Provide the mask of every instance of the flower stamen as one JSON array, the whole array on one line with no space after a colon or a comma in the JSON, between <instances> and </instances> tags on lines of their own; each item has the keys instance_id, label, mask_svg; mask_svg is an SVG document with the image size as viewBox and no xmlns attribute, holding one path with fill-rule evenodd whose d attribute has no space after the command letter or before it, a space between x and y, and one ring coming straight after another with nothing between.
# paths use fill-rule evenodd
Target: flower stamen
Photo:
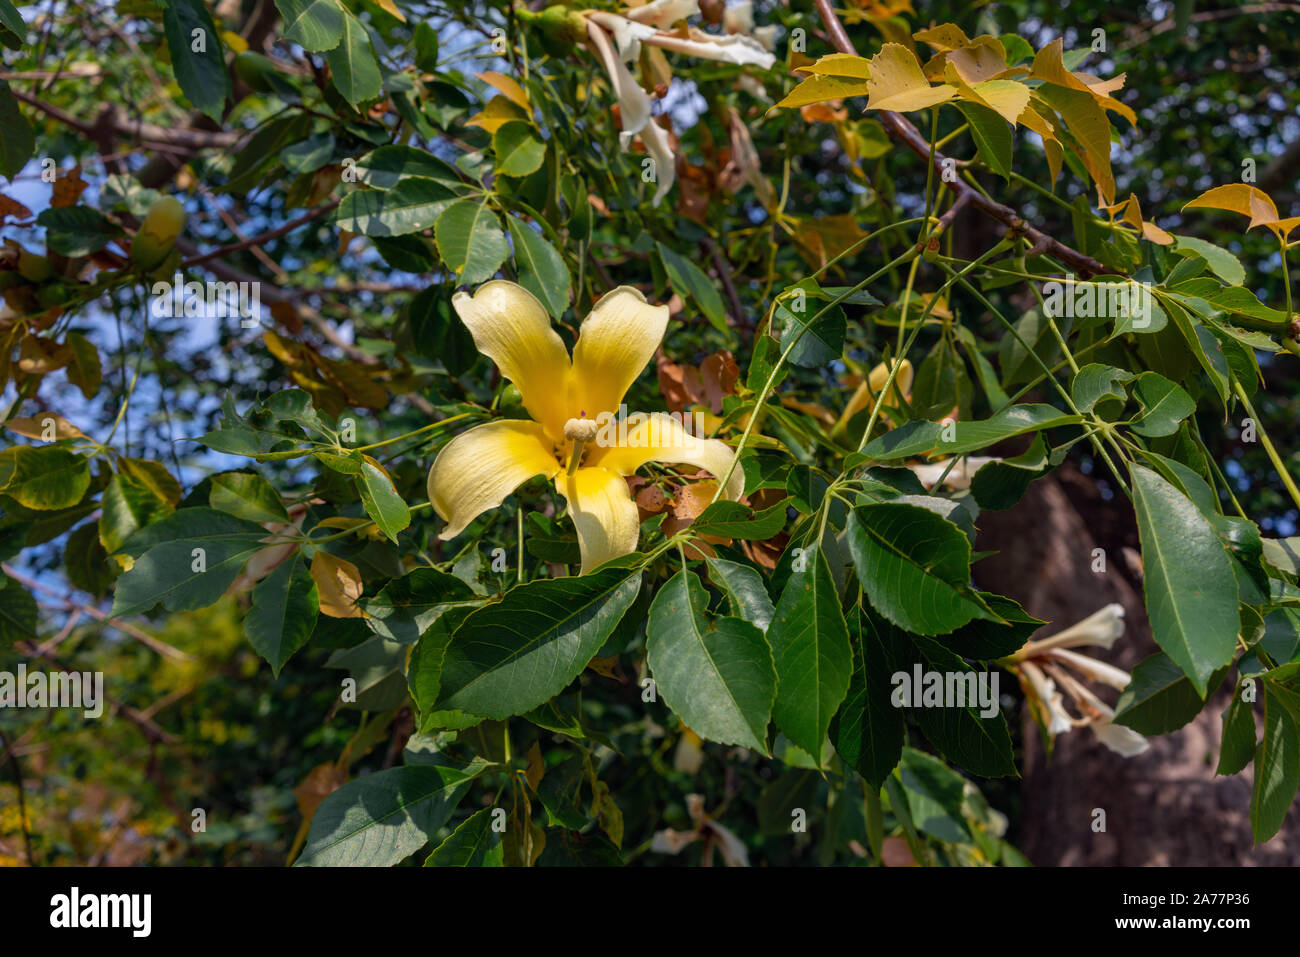
<instances>
[{"instance_id":1,"label":"flower stamen","mask_svg":"<svg viewBox=\"0 0 1300 957\"><path fill-rule=\"evenodd\" d=\"M580 462L585 444L595 438L599 430L597 423L593 420L582 418L572 418L565 423L564 434L573 444L572 450L567 469L567 474L571 476L575 473Z\"/></svg>"}]
</instances>

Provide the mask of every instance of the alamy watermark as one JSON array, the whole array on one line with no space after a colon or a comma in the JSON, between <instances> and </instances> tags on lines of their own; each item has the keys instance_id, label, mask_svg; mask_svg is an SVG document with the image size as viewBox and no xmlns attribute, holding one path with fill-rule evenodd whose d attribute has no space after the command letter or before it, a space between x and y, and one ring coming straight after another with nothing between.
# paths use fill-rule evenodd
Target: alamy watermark
<instances>
[{"instance_id":1,"label":"alamy watermark","mask_svg":"<svg viewBox=\"0 0 1300 957\"><path fill-rule=\"evenodd\" d=\"M104 677L102 672L28 671L25 664L19 664L17 672L0 671L0 708L61 708L80 709L88 719L102 716L104 703L103 685Z\"/></svg>"},{"instance_id":2,"label":"alamy watermark","mask_svg":"<svg viewBox=\"0 0 1300 957\"><path fill-rule=\"evenodd\" d=\"M1044 309L1049 317L1131 319L1130 327L1136 329L1150 327L1152 314L1151 284L1132 280L1097 282L1076 280L1071 272L1064 280L1052 280L1044 283L1042 288Z\"/></svg>"},{"instance_id":3,"label":"alamy watermark","mask_svg":"<svg viewBox=\"0 0 1300 957\"><path fill-rule=\"evenodd\" d=\"M181 272L176 272L172 281L157 281L151 288L151 315L155 318L240 318L242 328L256 328L261 321L260 281L225 281L185 282Z\"/></svg>"},{"instance_id":4,"label":"alamy watermark","mask_svg":"<svg viewBox=\"0 0 1300 957\"><path fill-rule=\"evenodd\" d=\"M971 671L949 672L927 671L918 663L914 665L911 673L900 671L891 675L892 693L889 701L893 707L954 708L979 707L980 717L993 718L999 711L999 672L977 672Z\"/></svg>"}]
</instances>

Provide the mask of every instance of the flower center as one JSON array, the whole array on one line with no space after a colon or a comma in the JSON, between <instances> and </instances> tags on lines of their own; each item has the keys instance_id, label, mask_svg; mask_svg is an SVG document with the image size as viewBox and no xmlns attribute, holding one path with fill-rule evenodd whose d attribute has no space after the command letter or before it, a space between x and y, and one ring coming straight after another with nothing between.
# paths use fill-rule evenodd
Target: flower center
<instances>
[{"instance_id":1,"label":"flower center","mask_svg":"<svg viewBox=\"0 0 1300 957\"><path fill-rule=\"evenodd\" d=\"M572 442L572 449L567 469L568 476L574 474L580 462L585 444L593 440L597 435L599 428L596 421L583 418L570 418L565 424L564 429L565 437Z\"/></svg>"}]
</instances>

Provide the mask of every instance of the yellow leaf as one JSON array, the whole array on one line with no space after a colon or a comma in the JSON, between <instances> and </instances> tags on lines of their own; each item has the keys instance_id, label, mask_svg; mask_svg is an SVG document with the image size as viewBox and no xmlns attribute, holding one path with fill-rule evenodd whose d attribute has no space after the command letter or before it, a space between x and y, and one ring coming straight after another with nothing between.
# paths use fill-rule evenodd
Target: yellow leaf
<instances>
[{"instance_id":1,"label":"yellow leaf","mask_svg":"<svg viewBox=\"0 0 1300 957\"><path fill-rule=\"evenodd\" d=\"M1115 181L1110 164L1111 127L1105 113L1090 93L1073 88L1048 83L1038 88L1034 95L1044 101L1059 112L1082 151L1079 157L1098 188L1102 203L1114 203Z\"/></svg>"},{"instance_id":2,"label":"yellow leaf","mask_svg":"<svg viewBox=\"0 0 1300 957\"><path fill-rule=\"evenodd\" d=\"M1093 97L1101 108L1116 111L1126 118L1131 126L1136 126L1136 117L1131 108L1107 95L1111 89L1117 88L1116 83L1123 86L1124 74L1109 81L1101 81L1090 75L1072 73L1065 68L1063 60L1063 39L1059 38L1036 54L1031 75L1042 79L1049 83L1086 93Z\"/></svg>"},{"instance_id":3,"label":"yellow leaf","mask_svg":"<svg viewBox=\"0 0 1300 957\"><path fill-rule=\"evenodd\" d=\"M1141 229L1143 237L1152 242L1162 245L1172 245L1174 237L1166 231L1152 223L1148 222L1143 222ZM1295 221L1300 224L1300 217Z\"/></svg>"},{"instance_id":4,"label":"yellow leaf","mask_svg":"<svg viewBox=\"0 0 1300 957\"><path fill-rule=\"evenodd\" d=\"M494 133L502 125L513 120L522 120L527 121L531 119L530 115L507 97L503 95L496 95L485 106L484 110L466 121L466 125L477 126L490 133Z\"/></svg>"},{"instance_id":5,"label":"yellow leaf","mask_svg":"<svg viewBox=\"0 0 1300 957\"><path fill-rule=\"evenodd\" d=\"M914 33L913 38L929 45L939 52L944 52L969 46L971 42L960 27L947 23Z\"/></svg>"},{"instance_id":6,"label":"yellow leaf","mask_svg":"<svg viewBox=\"0 0 1300 957\"><path fill-rule=\"evenodd\" d=\"M237 54L245 52L249 49L247 41L239 34L229 30L221 31L221 37L227 47L228 47Z\"/></svg>"},{"instance_id":7,"label":"yellow leaf","mask_svg":"<svg viewBox=\"0 0 1300 957\"><path fill-rule=\"evenodd\" d=\"M492 71L477 74L477 78L489 84L522 109L531 113L531 107L526 93L517 81L506 75Z\"/></svg>"},{"instance_id":8,"label":"yellow leaf","mask_svg":"<svg viewBox=\"0 0 1300 957\"><path fill-rule=\"evenodd\" d=\"M1053 185L1059 176L1064 154L1063 148L1055 132L1054 126L1033 106L1027 105L1018 117L1018 122L1039 135L1043 142L1044 150L1049 167L1049 173Z\"/></svg>"},{"instance_id":9,"label":"yellow leaf","mask_svg":"<svg viewBox=\"0 0 1300 957\"><path fill-rule=\"evenodd\" d=\"M945 102L956 95L956 89L946 84L931 87L923 74L915 55L900 44L886 43L870 63L869 94L868 109L908 112L919 110Z\"/></svg>"},{"instance_id":10,"label":"yellow leaf","mask_svg":"<svg viewBox=\"0 0 1300 957\"><path fill-rule=\"evenodd\" d=\"M1210 189L1185 205L1184 209L1196 207L1221 209L1242 214L1250 217L1249 229L1262 225L1274 232L1281 242L1285 242L1290 233L1300 225L1300 216L1281 220L1274 202L1266 193L1256 187L1245 184L1230 184Z\"/></svg>"},{"instance_id":11,"label":"yellow leaf","mask_svg":"<svg viewBox=\"0 0 1300 957\"><path fill-rule=\"evenodd\" d=\"M376 4L382 9L400 21L406 22L406 18L404 15L392 0L375 0Z\"/></svg>"},{"instance_id":12,"label":"yellow leaf","mask_svg":"<svg viewBox=\"0 0 1300 957\"><path fill-rule=\"evenodd\" d=\"M971 84L993 79L1006 71L1005 52L1000 43L990 35L980 38L971 45L948 53L946 62L954 66L962 79Z\"/></svg>"},{"instance_id":13,"label":"yellow leaf","mask_svg":"<svg viewBox=\"0 0 1300 957\"><path fill-rule=\"evenodd\" d=\"M972 101L995 111L1015 127L1029 100L1030 90L1026 85L1010 80L988 80L971 85L960 74L955 64L950 61L944 68L948 83L957 90L959 97Z\"/></svg>"},{"instance_id":14,"label":"yellow leaf","mask_svg":"<svg viewBox=\"0 0 1300 957\"><path fill-rule=\"evenodd\" d=\"M1197 207L1219 209L1238 213L1250 217L1249 228L1278 221L1279 215L1275 203L1266 193L1256 187L1245 184L1230 184L1210 189L1185 205L1184 209Z\"/></svg>"},{"instance_id":15,"label":"yellow leaf","mask_svg":"<svg viewBox=\"0 0 1300 957\"><path fill-rule=\"evenodd\" d=\"M772 108L794 108L822 102L869 94L870 90L869 81L838 76L826 75L808 77Z\"/></svg>"},{"instance_id":16,"label":"yellow leaf","mask_svg":"<svg viewBox=\"0 0 1300 957\"><path fill-rule=\"evenodd\" d=\"M318 549L310 569L310 573L317 586L319 597L319 608L321 613L334 618L362 618L366 615L356 603L363 591L363 585L358 568L353 563Z\"/></svg>"},{"instance_id":17,"label":"yellow leaf","mask_svg":"<svg viewBox=\"0 0 1300 957\"><path fill-rule=\"evenodd\" d=\"M54 441L70 438L85 437L81 430L56 413L42 412L34 416L9 419L3 426L10 431L29 438L45 441Z\"/></svg>"},{"instance_id":18,"label":"yellow leaf","mask_svg":"<svg viewBox=\"0 0 1300 957\"><path fill-rule=\"evenodd\" d=\"M814 63L804 65L798 68L804 72L820 76L833 76L866 79L870 76L869 62L867 58L850 54L837 53L823 56Z\"/></svg>"}]
</instances>

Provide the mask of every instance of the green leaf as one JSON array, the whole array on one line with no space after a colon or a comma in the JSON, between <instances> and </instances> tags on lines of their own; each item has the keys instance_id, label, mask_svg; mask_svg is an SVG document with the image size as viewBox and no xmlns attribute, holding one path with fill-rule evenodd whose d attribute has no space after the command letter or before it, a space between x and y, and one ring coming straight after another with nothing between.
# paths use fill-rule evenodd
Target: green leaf
<instances>
[{"instance_id":1,"label":"green leaf","mask_svg":"<svg viewBox=\"0 0 1300 957\"><path fill-rule=\"evenodd\" d=\"M662 243L655 243L671 286L683 300L692 299L703 312L712 326L722 332L727 332L726 318L721 296L706 274L690 260L677 254Z\"/></svg>"},{"instance_id":2,"label":"green leaf","mask_svg":"<svg viewBox=\"0 0 1300 957\"><path fill-rule=\"evenodd\" d=\"M709 578L721 591L728 602L732 616L749 621L761 630L766 631L773 617L775 611L761 574L750 566L714 557L706 557Z\"/></svg>"},{"instance_id":3,"label":"green leaf","mask_svg":"<svg viewBox=\"0 0 1300 957\"><path fill-rule=\"evenodd\" d=\"M1108 365L1091 363L1084 366L1075 374L1070 389L1072 399L1081 412L1092 412L1099 402L1114 400L1122 403L1127 401L1127 394L1122 385L1136 378L1133 373Z\"/></svg>"},{"instance_id":4,"label":"green leaf","mask_svg":"<svg viewBox=\"0 0 1300 957\"><path fill-rule=\"evenodd\" d=\"M979 450L1013 436L1035 431L1080 423L1081 417L1063 413L1047 404L1024 404L1011 407L985 420L958 422L952 425L954 441L942 441L943 427L940 423L925 421L912 421L873 440L863 450L866 455L876 460L893 460L936 452L946 455L957 455Z\"/></svg>"},{"instance_id":5,"label":"green leaf","mask_svg":"<svg viewBox=\"0 0 1300 957\"><path fill-rule=\"evenodd\" d=\"M528 535L525 542L528 553L544 561L565 564L577 564L581 561L580 550L575 532L555 519L536 512L529 512L525 520L528 527Z\"/></svg>"},{"instance_id":6,"label":"green leaf","mask_svg":"<svg viewBox=\"0 0 1300 957\"><path fill-rule=\"evenodd\" d=\"M1250 817L1255 844L1263 843L1273 837L1280 829L1300 787L1300 738L1294 718L1265 683L1264 735L1256 753Z\"/></svg>"},{"instance_id":7,"label":"green leaf","mask_svg":"<svg viewBox=\"0 0 1300 957\"><path fill-rule=\"evenodd\" d=\"M119 549L135 559L133 566L118 581L115 591L112 617L145 612L161 601L170 611L191 610L211 605L222 596L250 557L265 546L266 530L259 525L210 508L185 508L139 530Z\"/></svg>"},{"instance_id":8,"label":"green leaf","mask_svg":"<svg viewBox=\"0 0 1300 957\"><path fill-rule=\"evenodd\" d=\"M846 624L829 566L821 549L815 549L811 562L803 561L804 568L792 572L784 588L767 632L779 681L773 712L774 722L793 743L814 756L820 754L832 718L846 694L853 665Z\"/></svg>"},{"instance_id":9,"label":"green leaf","mask_svg":"<svg viewBox=\"0 0 1300 957\"><path fill-rule=\"evenodd\" d=\"M1157 373L1148 371L1138 376L1133 386L1134 397L1141 403L1142 411L1130 425L1134 432L1149 437L1159 437L1175 434L1181 422L1195 411L1195 403L1184 389Z\"/></svg>"},{"instance_id":10,"label":"green leaf","mask_svg":"<svg viewBox=\"0 0 1300 957\"><path fill-rule=\"evenodd\" d=\"M335 155L336 144L333 135L329 133L321 133L287 146L280 153L280 163L291 173L297 174L312 173L328 164Z\"/></svg>"},{"instance_id":11,"label":"green leaf","mask_svg":"<svg viewBox=\"0 0 1300 957\"><path fill-rule=\"evenodd\" d=\"M482 770L483 764L466 771L444 766L420 765L386 769L354 779L326 797L317 810L297 866L394 866L425 845L446 821L468 789L471 781Z\"/></svg>"},{"instance_id":12,"label":"green leaf","mask_svg":"<svg viewBox=\"0 0 1300 957\"><path fill-rule=\"evenodd\" d=\"M32 128L22 113L7 81L0 80L0 174L12 181L21 171L35 151L35 141Z\"/></svg>"},{"instance_id":13,"label":"green leaf","mask_svg":"<svg viewBox=\"0 0 1300 957\"><path fill-rule=\"evenodd\" d=\"M1168 734L1186 725L1199 714L1203 706L1202 697L1178 665L1165 654L1157 653L1140 662L1132 671L1132 679L1120 696L1115 707L1116 714L1113 723L1128 727L1144 735L1150 736ZM1224 675L1218 674L1218 680L1211 679L1211 687L1216 687Z\"/></svg>"},{"instance_id":14,"label":"green leaf","mask_svg":"<svg viewBox=\"0 0 1300 957\"><path fill-rule=\"evenodd\" d=\"M386 263L395 270L419 275L430 271L434 267L435 257L433 246L425 237L417 235L403 235L387 237L372 237L373 244Z\"/></svg>"},{"instance_id":15,"label":"green leaf","mask_svg":"<svg viewBox=\"0 0 1300 957\"><path fill-rule=\"evenodd\" d=\"M991 660L1007 656L1018 650L1046 622L1026 613L1018 602L1006 597L987 592L977 592L979 599L1006 623L977 618L948 635L936 637L935 641L954 653L968 659Z\"/></svg>"},{"instance_id":16,"label":"green leaf","mask_svg":"<svg viewBox=\"0 0 1300 957\"><path fill-rule=\"evenodd\" d=\"M445 264L457 274L460 284L473 285L492 277L506 259L510 251L499 219L486 204L471 200L462 200L451 204L438 218L435 229L435 237L440 256Z\"/></svg>"},{"instance_id":17,"label":"green leaf","mask_svg":"<svg viewBox=\"0 0 1300 957\"><path fill-rule=\"evenodd\" d=\"M91 477L88 459L59 446L46 445L42 446L16 446L0 453L0 476L9 475L7 483L0 487L3 492L27 508L39 510L52 510L68 508L79 503L89 488Z\"/></svg>"},{"instance_id":18,"label":"green leaf","mask_svg":"<svg viewBox=\"0 0 1300 957\"><path fill-rule=\"evenodd\" d=\"M503 863L503 854L499 833L492 828L494 808L486 807L472 815L459 825L425 860L424 866L449 867L500 867Z\"/></svg>"},{"instance_id":19,"label":"green leaf","mask_svg":"<svg viewBox=\"0 0 1300 957\"><path fill-rule=\"evenodd\" d=\"M64 552L64 566L69 582L75 587L92 595L97 599L102 597L116 576L117 568L109 563L108 554L99 540L97 523L87 522L74 529L68 536Z\"/></svg>"},{"instance_id":20,"label":"green leaf","mask_svg":"<svg viewBox=\"0 0 1300 957\"><path fill-rule=\"evenodd\" d=\"M8 0L0 0L0 40L7 48L15 50L21 49L27 35L27 27L16 7Z\"/></svg>"},{"instance_id":21,"label":"green leaf","mask_svg":"<svg viewBox=\"0 0 1300 957\"><path fill-rule=\"evenodd\" d=\"M774 321L781 330L781 344L783 349L789 349L788 361L794 365L807 368L814 368L823 366L839 358L843 350L846 331L846 317L840 306L832 306L805 314L788 308L786 303L794 300L783 300L776 306ZM806 300L800 300L806 306Z\"/></svg>"},{"instance_id":22,"label":"green leaf","mask_svg":"<svg viewBox=\"0 0 1300 957\"><path fill-rule=\"evenodd\" d=\"M98 525L100 542L108 553L118 552L125 542L141 528L172 511L171 505L148 488L144 483L125 474L117 474L111 478L101 498L101 513Z\"/></svg>"},{"instance_id":23,"label":"green leaf","mask_svg":"<svg viewBox=\"0 0 1300 957\"><path fill-rule=\"evenodd\" d=\"M893 626L877 616L861 613L855 606L848 617L853 657L853 671L846 696L830 728L831 740L840 758L856 770L874 790L878 791L899 761L903 745L904 723L902 711L890 705L892 669L880 633L884 629L893 630Z\"/></svg>"},{"instance_id":24,"label":"green leaf","mask_svg":"<svg viewBox=\"0 0 1300 957\"><path fill-rule=\"evenodd\" d=\"M9 648L16 642L30 640L36 637L38 610L36 600L21 584L6 575L0 575L4 585L0 589L0 647Z\"/></svg>"},{"instance_id":25,"label":"green leaf","mask_svg":"<svg viewBox=\"0 0 1300 957\"><path fill-rule=\"evenodd\" d=\"M36 217L36 224L47 229L46 242L50 250L64 256L79 257L88 255L101 249L110 242L122 235L122 231L101 213L87 206L73 206L47 209Z\"/></svg>"},{"instance_id":26,"label":"green leaf","mask_svg":"<svg viewBox=\"0 0 1300 957\"><path fill-rule=\"evenodd\" d=\"M1242 286L1245 281L1245 271L1239 259L1226 250L1199 238L1175 235L1174 252L1183 255L1195 254L1204 258L1212 270L1230 286Z\"/></svg>"},{"instance_id":27,"label":"green leaf","mask_svg":"<svg viewBox=\"0 0 1300 957\"><path fill-rule=\"evenodd\" d=\"M455 195L443 185L433 180L417 177L407 177L390 190L385 191L365 189L352 191L344 197L333 217L334 222L348 231L373 237L399 236L417 232L434 226L442 215L455 201Z\"/></svg>"},{"instance_id":28,"label":"green leaf","mask_svg":"<svg viewBox=\"0 0 1300 957\"><path fill-rule=\"evenodd\" d=\"M1009 185L1012 165L1012 135L1010 126L1002 116L992 109L973 102L959 101L953 104L963 113L970 125L970 131L976 145L978 156L991 170L1004 178Z\"/></svg>"},{"instance_id":29,"label":"green leaf","mask_svg":"<svg viewBox=\"0 0 1300 957\"><path fill-rule=\"evenodd\" d=\"M692 523L692 530L698 534L736 539L760 541L770 539L781 531L786 521L786 502L782 501L756 513L742 503L722 499L707 507Z\"/></svg>"},{"instance_id":30,"label":"green leaf","mask_svg":"<svg viewBox=\"0 0 1300 957\"><path fill-rule=\"evenodd\" d=\"M356 161L356 170L359 182L376 190L387 190L397 186L406 179L413 178L432 180L451 190L460 189L464 184L463 177L449 164L423 149L402 145L388 145L376 148Z\"/></svg>"},{"instance_id":31,"label":"green leaf","mask_svg":"<svg viewBox=\"0 0 1300 957\"><path fill-rule=\"evenodd\" d=\"M360 473L355 479L358 491L366 512L375 522L377 526L391 541L396 542L398 534L410 525L410 511L405 502L397 492L392 480L382 468L367 458L362 460Z\"/></svg>"},{"instance_id":32,"label":"green leaf","mask_svg":"<svg viewBox=\"0 0 1300 957\"><path fill-rule=\"evenodd\" d=\"M212 18L202 0L171 0L163 12L163 25L174 73L183 93L193 106L220 124L225 104L231 93L230 78L226 68L224 47Z\"/></svg>"},{"instance_id":33,"label":"green leaf","mask_svg":"<svg viewBox=\"0 0 1300 957\"><path fill-rule=\"evenodd\" d=\"M1189 499L1153 471L1135 463L1130 470L1145 576L1144 586L1146 607L1156 641L1190 678L1198 694L1205 697L1209 676L1232 660L1238 632L1237 587L1229 559L1214 528Z\"/></svg>"},{"instance_id":34,"label":"green leaf","mask_svg":"<svg viewBox=\"0 0 1300 957\"><path fill-rule=\"evenodd\" d=\"M446 650L441 673L441 689L437 705L439 709L458 709L498 720L531 710L562 691L582 670L603 645L641 588L641 571L614 566L581 577L534 581L512 588L502 599L471 614L454 634Z\"/></svg>"},{"instance_id":35,"label":"green leaf","mask_svg":"<svg viewBox=\"0 0 1300 957\"><path fill-rule=\"evenodd\" d=\"M965 780L934 756L906 746L902 751L899 775L915 827L937 839L953 843L969 843L972 836L963 812Z\"/></svg>"},{"instance_id":36,"label":"green leaf","mask_svg":"<svg viewBox=\"0 0 1300 957\"><path fill-rule=\"evenodd\" d=\"M290 520L279 495L267 480L256 474L245 472L229 472L211 476L209 490L209 504L214 508L260 524L273 523L287 524Z\"/></svg>"},{"instance_id":37,"label":"green leaf","mask_svg":"<svg viewBox=\"0 0 1300 957\"><path fill-rule=\"evenodd\" d=\"M451 297L443 287L431 286L416 294L408 308L408 321L415 347L422 356L440 362L449 375L458 376L469 370L480 357L471 335L451 306Z\"/></svg>"},{"instance_id":38,"label":"green leaf","mask_svg":"<svg viewBox=\"0 0 1300 957\"><path fill-rule=\"evenodd\" d=\"M355 108L361 103L377 97L382 89L382 77L369 34L361 22L349 13L345 13L342 28L342 35L337 45L325 55L330 67L334 86L347 102Z\"/></svg>"},{"instance_id":39,"label":"green leaf","mask_svg":"<svg viewBox=\"0 0 1300 957\"><path fill-rule=\"evenodd\" d=\"M274 0L283 18L283 34L285 38L298 44L310 52L325 52L336 47L342 37L346 12L338 0Z\"/></svg>"},{"instance_id":40,"label":"green leaf","mask_svg":"<svg viewBox=\"0 0 1300 957\"><path fill-rule=\"evenodd\" d=\"M999 711L991 716L983 716L980 704L967 702L963 707L913 707L909 710L928 741L949 760L973 773L988 777L1016 775L1016 771L1009 731L1004 715ZM950 674L979 674L957 656L932 639L914 635L909 636L895 629L888 633L887 646L892 662L898 670L913 676L918 665L922 670Z\"/></svg>"},{"instance_id":41,"label":"green leaf","mask_svg":"<svg viewBox=\"0 0 1300 957\"><path fill-rule=\"evenodd\" d=\"M364 605L368 624L375 633L391 640L408 643L413 642L447 612L470 603L478 605L482 601L465 582L453 575L430 568L417 568L409 574L392 580Z\"/></svg>"},{"instance_id":42,"label":"green leaf","mask_svg":"<svg viewBox=\"0 0 1300 957\"><path fill-rule=\"evenodd\" d=\"M64 343L72 350L72 358L66 369L66 374L70 383L76 385L87 400L96 394L102 382L102 369L99 355L96 349L85 336L77 332L68 332Z\"/></svg>"},{"instance_id":43,"label":"green leaf","mask_svg":"<svg viewBox=\"0 0 1300 957\"><path fill-rule=\"evenodd\" d=\"M662 586L649 609L646 644L648 661L660 697L698 736L721 743L740 745L768 754L766 736L777 685L771 650L760 630L741 618L711 616L707 610L707 594L697 574L684 568Z\"/></svg>"},{"instance_id":44,"label":"green leaf","mask_svg":"<svg viewBox=\"0 0 1300 957\"><path fill-rule=\"evenodd\" d=\"M307 642L313 631L318 616L319 604L318 590L301 552L297 550L280 564L253 589L252 606L244 622L244 631L252 646L272 667L273 675L277 676L289 658Z\"/></svg>"},{"instance_id":45,"label":"green leaf","mask_svg":"<svg viewBox=\"0 0 1300 957\"><path fill-rule=\"evenodd\" d=\"M493 150L496 155L496 172L502 175L514 177L524 177L539 169L545 157L546 145L530 122L520 120L503 123L492 135Z\"/></svg>"},{"instance_id":46,"label":"green leaf","mask_svg":"<svg viewBox=\"0 0 1300 957\"><path fill-rule=\"evenodd\" d=\"M1242 686L1238 685L1227 708L1223 711L1223 728L1219 761L1216 771L1216 775L1231 775L1239 773L1251 762L1257 750L1257 734L1252 703L1242 699Z\"/></svg>"},{"instance_id":47,"label":"green leaf","mask_svg":"<svg viewBox=\"0 0 1300 957\"><path fill-rule=\"evenodd\" d=\"M765 787L757 803L758 828L762 834L780 837L790 834L794 812L815 807L817 787L821 776L816 771L804 768L787 769Z\"/></svg>"},{"instance_id":48,"label":"green leaf","mask_svg":"<svg viewBox=\"0 0 1300 957\"><path fill-rule=\"evenodd\" d=\"M414 60L417 68L426 73L436 72L439 46L437 31L426 22L421 22L416 25L413 36L415 48Z\"/></svg>"},{"instance_id":49,"label":"green leaf","mask_svg":"<svg viewBox=\"0 0 1300 957\"><path fill-rule=\"evenodd\" d=\"M971 492L980 508L994 510L1008 509L1017 504L1031 483L1048 472L1051 466L1046 443L1041 433L1035 436L1029 448L1019 456L985 463L977 470L970 483Z\"/></svg>"},{"instance_id":50,"label":"green leaf","mask_svg":"<svg viewBox=\"0 0 1300 957\"><path fill-rule=\"evenodd\" d=\"M850 515L847 529L849 545L858 578L873 608L904 629L920 634L932 635L950 633L975 618L995 617L969 587L971 547L968 537L956 525L928 509L916 505L890 502L857 507Z\"/></svg>"},{"instance_id":51,"label":"green leaf","mask_svg":"<svg viewBox=\"0 0 1300 957\"><path fill-rule=\"evenodd\" d=\"M507 217L507 225L513 242L515 260L518 267L520 284L544 303L552 317L559 319L569 307L571 277L562 257L550 243L535 231L522 222L512 217Z\"/></svg>"}]
</instances>

